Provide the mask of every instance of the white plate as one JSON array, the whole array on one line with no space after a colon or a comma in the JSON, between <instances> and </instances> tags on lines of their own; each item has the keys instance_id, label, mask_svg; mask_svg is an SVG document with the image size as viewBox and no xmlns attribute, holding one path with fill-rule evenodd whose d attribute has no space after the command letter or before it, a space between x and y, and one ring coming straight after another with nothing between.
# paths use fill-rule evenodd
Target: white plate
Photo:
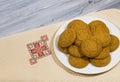
<instances>
[{"instance_id":1,"label":"white plate","mask_svg":"<svg viewBox=\"0 0 120 82\"><path fill-rule=\"evenodd\" d=\"M96 17L84 16L82 17L73 19L67 22L63 25L62 25L58 31L57 32L54 38L54 42L53 46L54 44L54 49L56 56L61 63L66 67L71 70L78 73L87 74L96 74L108 71L109 70L115 66L115 65L119 63L120 59L120 45L119 48L116 48L118 49L113 52L109 54L111 54L111 61L107 66L103 67L96 67L89 63L86 67L81 69L77 68L74 67L69 64L68 60L68 56L63 53L60 51L59 50L57 46L58 39L60 35L66 28L66 27L70 21L77 19L83 20L84 22L89 23L94 20L100 20L104 22L106 24L110 31L110 33L116 35L119 39L120 37L120 31L116 26L104 19Z\"/></svg>"}]
</instances>

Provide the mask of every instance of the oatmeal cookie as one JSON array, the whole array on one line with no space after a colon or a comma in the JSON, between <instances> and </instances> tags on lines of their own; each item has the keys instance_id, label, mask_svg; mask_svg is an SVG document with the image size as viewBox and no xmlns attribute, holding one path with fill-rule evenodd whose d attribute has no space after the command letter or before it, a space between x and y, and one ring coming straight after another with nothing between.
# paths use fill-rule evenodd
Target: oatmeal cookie
<instances>
[{"instance_id":1,"label":"oatmeal cookie","mask_svg":"<svg viewBox=\"0 0 120 82\"><path fill-rule=\"evenodd\" d=\"M88 39L83 41L82 40L80 51L81 49L81 53L86 56L90 58L93 58L99 55L102 50L102 46L101 42L95 39Z\"/></svg>"},{"instance_id":2,"label":"oatmeal cookie","mask_svg":"<svg viewBox=\"0 0 120 82\"><path fill-rule=\"evenodd\" d=\"M102 46L105 47L109 45L111 41L111 39L110 35L109 30L105 24L102 22L97 20L92 22L89 24L89 25L91 32L92 30L93 37L94 37L101 41L102 42Z\"/></svg>"},{"instance_id":3,"label":"oatmeal cookie","mask_svg":"<svg viewBox=\"0 0 120 82\"><path fill-rule=\"evenodd\" d=\"M69 60L70 65L72 65L74 67L78 68L82 68L88 65L89 61L90 60L86 57L82 57L82 58L75 57L70 55L68 60Z\"/></svg>"},{"instance_id":4,"label":"oatmeal cookie","mask_svg":"<svg viewBox=\"0 0 120 82\"><path fill-rule=\"evenodd\" d=\"M74 20L68 24L67 28L70 29L70 28L75 30L76 32L76 36L75 45L78 46L79 46L82 40L89 39L92 35L92 34L88 25L89 24L87 24L81 20Z\"/></svg>"},{"instance_id":5,"label":"oatmeal cookie","mask_svg":"<svg viewBox=\"0 0 120 82\"><path fill-rule=\"evenodd\" d=\"M89 25L91 28L93 33L95 32L93 31L99 30L103 32L105 32L109 34L110 32L105 23L99 20L95 20L91 22L90 21Z\"/></svg>"},{"instance_id":6,"label":"oatmeal cookie","mask_svg":"<svg viewBox=\"0 0 120 82\"><path fill-rule=\"evenodd\" d=\"M87 24L81 20L76 19L76 20L71 21L67 26L68 30L70 28L72 28L76 31L80 30L82 28L86 28L87 26Z\"/></svg>"},{"instance_id":7,"label":"oatmeal cookie","mask_svg":"<svg viewBox=\"0 0 120 82\"><path fill-rule=\"evenodd\" d=\"M76 37L76 32L72 29L67 29L63 32L62 33L59 38L58 43L59 46L64 47L68 47L75 41Z\"/></svg>"},{"instance_id":8,"label":"oatmeal cookie","mask_svg":"<svg viewBox=\"0 0 120 82\"><path fill-rule=\"evenodd\" d=\"M119 47L119 40L115 35L111 35L111 41L109 47L111 52L115 50Z\"/></svg>"},{"instance_id":9,"label":"oatmeal cookie","mask_svg":"<svg viewBox=\"0 0 120 82\"><path fill-rule=\"evenodd\" d=\"M109 54L109 56L103 59L90 59L91 64L93 64L95 66L99 67L103 67L109 64L111 60L111 56Z\"/></svg>"}]
</instances>

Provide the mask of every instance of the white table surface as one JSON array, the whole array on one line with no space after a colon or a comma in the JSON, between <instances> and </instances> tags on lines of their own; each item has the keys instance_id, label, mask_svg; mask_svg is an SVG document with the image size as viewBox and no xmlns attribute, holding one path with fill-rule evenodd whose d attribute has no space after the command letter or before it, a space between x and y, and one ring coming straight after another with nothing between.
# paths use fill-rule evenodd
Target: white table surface
<instances>
[{"instance_id":1,"label":"white table surface","mask_svg":"<svg viewBox=\"0 0 120 82\"><path fill-rule=\"evenodd\" d=\"M3 37L17 33L32 29L37 28L39 28L43 26L57 22L58 22L69 19L82 15L86 14L90 12L94 12L105 9L115 8L120 9L120 0L0 0L0 37Z\"/></svg>"}]
</instances>

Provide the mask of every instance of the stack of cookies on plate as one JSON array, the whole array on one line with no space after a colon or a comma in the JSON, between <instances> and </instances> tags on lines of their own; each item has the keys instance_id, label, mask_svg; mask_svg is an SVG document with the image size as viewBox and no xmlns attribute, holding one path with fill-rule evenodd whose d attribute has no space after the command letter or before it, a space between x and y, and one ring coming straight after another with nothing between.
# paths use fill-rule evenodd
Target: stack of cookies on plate
<instances>
[{"instance_id":1,"label":"stack of cookies on plate","mask_svg":"<svg viewBox=\"0 0 120 82\"><path fill-rule=\"evenodd\" d=\"M60 51L64 53L69 55L68 62L69 60L70 65L77 68L81 68L85 67L90 63L95 66L99 67L103 67L109 64L111 60L111 57L110 52L111 52L117 49L119 45L119 40L115 35L111 34L108 28L105 24L105 23L99 20L95 20L87 24L84 21L80 20L72 20L67 26L67 27L61 34L58 41L58 47Z\"/></svg>"}]
</instances>

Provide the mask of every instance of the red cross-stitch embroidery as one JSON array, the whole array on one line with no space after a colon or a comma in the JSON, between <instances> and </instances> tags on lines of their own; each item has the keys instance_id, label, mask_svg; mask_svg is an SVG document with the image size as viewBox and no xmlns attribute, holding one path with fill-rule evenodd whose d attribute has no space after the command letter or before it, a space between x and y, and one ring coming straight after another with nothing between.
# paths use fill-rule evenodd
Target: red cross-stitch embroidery
<instances>
[{"instance_id":1,"label":"red cross-stitch embroidery","mask_svg":"<svg viewBox=\"0 0 120 82\"><path fill-rule=\"evenodd\" d=\"M37 60L51 54L51 52L47 44L48 39L47 35L43 35L42 37L41 35L41 40L40 40L27 44L27 47L30 53L31 58L29 60L31 65L32 65L38 62L37 61Z\"/></svg>"},{"instance_id":2,"label":"red cross-stitch embroidery","mask_svg":"<svg viewBox=\"0 0 120 82\"><path fill-rule=\"evenodd\" d=\"M37 60L32 58L30 59L29 60L31 65L35 64L36 62L37 64Z\"/></svg>"},{"instance_id":3,"label":"red cross-stitch embroidery","mask_svg":"<svg viewBox=\"0 0 120 82\"><path fill-rule=\"evenodd\" d=\"M43 35L42 37L41 35L41 40L46 41L48 41L48 39L47 35Z\"/></svg>"}]
</instances>

